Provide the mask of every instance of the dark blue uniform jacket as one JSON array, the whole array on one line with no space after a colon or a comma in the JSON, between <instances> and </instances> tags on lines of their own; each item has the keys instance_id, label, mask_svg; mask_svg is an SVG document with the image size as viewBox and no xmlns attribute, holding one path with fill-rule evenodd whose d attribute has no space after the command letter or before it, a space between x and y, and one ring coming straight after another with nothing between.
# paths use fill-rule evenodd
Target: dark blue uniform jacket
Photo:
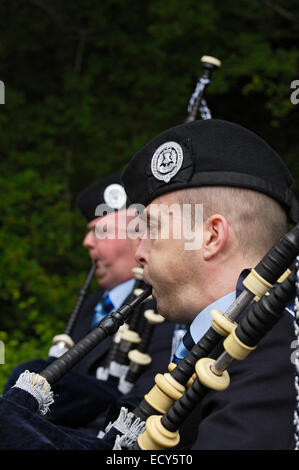
<instances>
[{"instance_id":1,"label":"dark blue uniform jacket","mask_svg":"<svg viewBox=\"0 0 299 470\"><path fill-rule=\"evenodd\" d=\"M131 392L124 396L117 388L118 380L112 378L109 382L96 379L95 374L97 367L103 366L112 341L112 337L106 338L83 358L79 363L52 387L55 397L55 402L51 407L47 418L54 423L75 428L85 429L88 433L97 434L100 427L106 424L105 416L107 415L107 421L116 417L121 406L124 405L131 409L135 408L154 384L154 375L159 372L164 373L171 359L171 348L174 325L166 321L155 328L148 352L152 359L151 363L137 380ZM100 301L103 291L98 291L88 296L82 308L72 334L75 344L89 333L95 305ZM5 387L5 392L15 383L20 374L27 369L31 372L40 372L50 363L56 359L50 357L47 361L41 360L35 360L17 366L13 371ZM143 313L146 309L155 307L152 300L143 303L139 328L141 332L144 325ZM100 414L101 418L97 419Z\"/></svg>"}]
</instances>

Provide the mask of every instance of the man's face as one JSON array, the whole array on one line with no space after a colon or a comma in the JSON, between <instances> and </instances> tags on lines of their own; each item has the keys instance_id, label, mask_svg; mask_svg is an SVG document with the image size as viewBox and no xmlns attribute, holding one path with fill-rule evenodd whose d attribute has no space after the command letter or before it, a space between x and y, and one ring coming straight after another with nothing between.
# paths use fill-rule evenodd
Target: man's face
<instances>
[{"instance_id":1,"label":"man's face","mask_svg":"<svg viewBox=\"0 0 299 470\"><path fill-rule=\"evenodd\" d=\"M179 322L190 322L199 311L200 305L199 298L201 271L201 249L190 250L186 249L186 239L182 236L178 236L178 224L182 228L183 216L178 213L173 214L168 210L173 201L172 195L163 195L152 202L147 208L143 217L146 217L147 231L140 240L136 253L136 260L144 266L144 280L153 287L153 296L156 300L159 313L172 321Z\"/></svg>"},{"instance_id":2,"label":"man's face","mask_svg":"<svg viewBox=\"0 0 299 470\"><path fill-rule=\"evenodd\" d=\"M88 225L88 231L83 241L83 245L89 250L89 254L92 262L96 262L95 276L96 276L100 285L105 288L110 289L127 280L133 277L132 272L132 268L137 265L134 256L136 245L136 241L130 240L126 235L126 211L121 211L107 215L92 220Z\"/></svg>"}]
</instances>

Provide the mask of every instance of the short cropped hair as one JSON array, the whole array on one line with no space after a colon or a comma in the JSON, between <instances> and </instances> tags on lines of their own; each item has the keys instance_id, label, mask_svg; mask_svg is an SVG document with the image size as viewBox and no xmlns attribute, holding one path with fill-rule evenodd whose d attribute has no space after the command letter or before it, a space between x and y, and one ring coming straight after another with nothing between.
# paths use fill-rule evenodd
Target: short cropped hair
<instances>
[{"instance_id":1,"label":"short cropped hair","mask_svg":"<svg viewBox=\"0 0 299 470\"><path fill-rule=\"evenodd\" d=\"M208 187L200 187L184 189L176 192L180 204L203 204L203 220L205 220L213 214L218 213L224 216L232 226L236 236L239 247L245 258L249 256L263 256L288 229L287 216L284 210L278 202L264 194L253 190L236 187L206 186Z\"/></svg>"}]
</instances>

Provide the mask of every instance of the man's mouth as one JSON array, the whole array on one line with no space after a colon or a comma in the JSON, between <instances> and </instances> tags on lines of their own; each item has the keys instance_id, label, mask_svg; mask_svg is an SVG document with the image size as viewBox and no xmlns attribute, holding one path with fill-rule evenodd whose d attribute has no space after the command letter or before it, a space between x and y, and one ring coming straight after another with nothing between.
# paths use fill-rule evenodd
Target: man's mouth
<instances>
[{"instance_id":1,"label":"man's mouth","mask_svg":"<svg viewBox=\"0 0 299 470\"><path fill-rule=\"evenodd\" d=\"M149 279L146 275L143 275L143 279L145 283L146 284L150 286L151 286L151 283Z\"/></svg>"},{"instance_id":2,"label":"man's mouth","mask_svg":"<svg viewBox=\"0 0 299 470\"><path fill-rule=\"evenodd\" d=\"M94 264L95 262L96 267L96 271L100 271L98 270L102 268L102 263L100 259L93 259Z\"/></svg>"}]
</instances>

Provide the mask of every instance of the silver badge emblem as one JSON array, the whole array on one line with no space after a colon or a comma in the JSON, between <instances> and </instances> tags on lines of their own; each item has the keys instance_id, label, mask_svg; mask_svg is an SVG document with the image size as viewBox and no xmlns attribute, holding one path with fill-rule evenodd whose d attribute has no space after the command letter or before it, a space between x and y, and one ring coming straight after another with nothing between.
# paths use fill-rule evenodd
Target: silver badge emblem
<instances>
[{"instance_id":1,"label":"silver badge emblem","mask_svg":"<svg viewBox=\"0 0 299 470\"><path fill-rule=\"evenodd\" d=\"M151 165L151 169L154 176L159 180L165 181L167 184L180 169L183 161L183 152L182 147L178 143L174 142L168 142L161 145L155 152L152 158Z\"/></svg>"},{"instance_id":2,"label":"silver badge emblem","mask_svg":"<svg viewBox=\"0 0 299 470\"><path fill-rule=\"evenodd\" d=\"M118 210L124 207L127 199L126 193L124 189L121 185L117 184L111 184L105 188L104 194L103 196L106 204L110 207L114 209L118 209Z\"/></svg>"}]
</instances>

